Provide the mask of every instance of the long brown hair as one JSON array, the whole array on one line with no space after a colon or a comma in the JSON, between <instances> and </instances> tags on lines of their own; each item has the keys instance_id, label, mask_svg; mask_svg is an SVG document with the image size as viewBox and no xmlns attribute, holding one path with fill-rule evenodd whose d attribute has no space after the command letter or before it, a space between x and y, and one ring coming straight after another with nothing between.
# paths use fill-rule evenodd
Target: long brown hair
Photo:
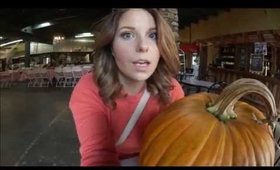
<instances>
[{"instance_id":1,"label":"long brown hair","mask_svg":"<svg viewBox=\"0 0 280 170\"><path fill-rule=\"evenodd\" d=\"M104 17L99 28L100 31L97 37L95 45L95 50L94 61L95 65L94 74L95 80L100 89L99 94L102 98L104 103L115 108L116 106L115 100L119 95L122 87L118 79L118 68L112 55L111 48L114 37L117 30L119 21L121 16L130 9L114 9L111 14ZM178 52L176 44L174 35L170 27L163 17L162 17L157 9L145 9L152 15L154 19L156 24L157 34L157 43L159 51L161 56L157 67L155 71L147 81L147 88L149 92L153 95L158 94L161 104L166 104L170 102L170 98L169 91L173 88L172 85L171 78L177 74L179 70L179 65Z\"/></svg>"}]
</instances>

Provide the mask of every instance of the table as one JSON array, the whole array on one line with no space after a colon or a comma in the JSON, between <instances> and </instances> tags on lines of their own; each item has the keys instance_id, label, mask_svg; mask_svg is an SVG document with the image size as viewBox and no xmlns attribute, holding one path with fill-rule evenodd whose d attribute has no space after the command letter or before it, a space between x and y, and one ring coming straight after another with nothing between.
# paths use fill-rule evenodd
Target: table
<instances>
[{"instance_id":1,"label":"table","mask_svg":"<svg viewBox=\"0 0 280 170\"><path fill-rule=\"evenodd\" d=\"M210 88L216 83L209 81L200 80L192 78L191 78L189 79L182 79L180 82L184 84L189 86L193 86L197 88L197 92L200 92L201 88L206 88L209 93Z\"/></svg>"},{"instance_id":2,"label":"table","mask_svg":"<svg viewBox=\"0 0 280 170\"><path fill-rule=\"evenodd\" d=\"M195 75L192 73L191 73L179 72L177 76L177 77L179 80L180 81L184 80L182 79L193 78Z\"/></svg>"}]
</instances>

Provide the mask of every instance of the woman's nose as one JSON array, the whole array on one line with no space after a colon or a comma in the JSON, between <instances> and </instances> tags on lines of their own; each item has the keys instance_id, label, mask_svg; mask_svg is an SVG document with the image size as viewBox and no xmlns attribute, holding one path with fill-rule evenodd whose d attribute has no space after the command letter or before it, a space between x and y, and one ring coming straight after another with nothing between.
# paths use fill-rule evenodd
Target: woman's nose
<instances>
[{"instance_id":1,"label":"woman's nose","mask_svg":"<svg viewBox=\"0 0 280 170\"><path fill-rule=\"evenodd\" d=\"M149 47L145 39L141 38L140 38L138 42L138 47L137 48L138 50L136 51L143 52L147 52L149 48Z\"/></svg>"}]
</instances>

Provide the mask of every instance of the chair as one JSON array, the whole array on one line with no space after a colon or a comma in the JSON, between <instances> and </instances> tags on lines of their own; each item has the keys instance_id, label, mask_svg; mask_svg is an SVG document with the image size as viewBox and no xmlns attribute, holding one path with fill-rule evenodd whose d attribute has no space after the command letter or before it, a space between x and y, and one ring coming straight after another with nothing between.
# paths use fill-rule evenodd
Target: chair
<instances>
[{"instance_id":1,"label":"chair","mask_svg":"<svg viewBox=\"0 0 280 170\"><path fill-rule=\"evenodd\" d=\"M40 82L40 87L48 87L50 86L48 85L53 83L51 82L49 74L47 69L45 68L40 68L39 71L40 75L41 73Z\"/></svg>"},{"instance_id":2,"label":"chair","mask_svg":"<svg viewBox=\"0 0 280 170\"><path fill-rule=\"evenodd\" d=\"M13 70L9 71L11 72L11 85L14 85L18 83L20 78L20 71L18 68L17 70Z\"/></svg>"},{"instance_id":3,"label":"chair","mask_svg":"<svg viewBox=\"0 0 280 170\"><path fill-rule=\"evenodd\" d=\"M3 88L7 88L11 87L11 73L9 72L0 72L0 87Z\"/></svg>"},{"instance_id":4,"label":"chair","mask_svg":"<svg viewBox=\"0 0 280 170\"><path fill-rule=\"evenodd\" d=\"M224 88L229 84L223 81L219 81L221 82L215 82L208 90L208 92L217 93L217 94L221 93Z\"/></svg>"},{"instance_id":5,"label":"chair","mask_svg":"<svg viewBox=\"0 0 280 170\"><path fill-rule=\"evenodd\" d=\"M32 68L29 68L28 70L27 68L25 72L27 77L28 82L27 87L31 87L34 86L35 80L35 75L34 74L36 73L34 73Z\"/></svg>"},{"instance_id":6,"label":"chair","mask_svg":"<svg viewBox=\"0 0 280 170\"><path fill-rule=\"evenodd\" d=\"M186 67L185 70L186 73L191 74L195 71L193 70L195 69Z\"/></svg>"},{"instance_id":7,"label":"chair","mask_svg":"<svg viewBox=\"0 0 280 170\"><path fill-rule=\"evenodd\" d=\"M62 67L55 67L54 71L54 75L56 76L54 76L56 80L56 87L63 87L63 83L64 77L62 69Z\"/></svg>"},{"instance_id":8,"label":"chair","mask_svg":"<svg viewBox=\"0 0 280 170\"><path fill-rule=\"evenodd\" d=\"M34 68L32 71L32 75L34 79L32 80L34 80L32 86L33 87L40 87L41 85L41 80L42 78L41 77L40 68Z\"/></svg>"},{"instance_id":9,"label":"chair","mask_svg":"<svg viewBox=\"0 0 280 170\"><path fill-rule=\"evenodd\" d=\"M86 73L93 71L92 70L93 66L91 65L84 65L83 67L82 65L82 70L84 76Z\"/></svg>"},{"instance_id":10,"label":"chair","mask_svg":"<svg viewBox=\"0 0 280 170\"><path fill-rule=\"evenodd\" d=\"M72 69L70 66L66 66L62 68L63 76L64 80L63 83L63 87L73 87L73 78L74 80L73 76Z\"/></svg>"},{"instance_id":11,"label":"chair","mask_svg":"<svg viewBox=\"0 0 280 170\"><path fill-rule=\"evenodd\" d=\"M83 75L83 71L81 66L77 65L79 66L73 66L72 69L73 76L74 80L73 79L72 87L74 87L82 76Z\"/></svg>"}]
</instances>

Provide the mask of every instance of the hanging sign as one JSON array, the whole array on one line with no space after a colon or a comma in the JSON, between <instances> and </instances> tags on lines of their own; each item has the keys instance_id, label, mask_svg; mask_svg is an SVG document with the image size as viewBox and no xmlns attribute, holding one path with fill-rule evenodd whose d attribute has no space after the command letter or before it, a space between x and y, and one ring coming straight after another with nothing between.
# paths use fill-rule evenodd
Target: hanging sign
<instances>
[{"instance_id":1,"label":"hanging sign","mask_svg":"<svg viewBox=\"0 0 280 170\"><path fill-rule=\"evenodd\" d=\"M260 54L253 54L251 55L250 66L250 71L262 72L263 71L264 55Z\"/></svg>"},{"instance_id":2,"label":"hanging sign","mask_svg":"<svg viewBox=\"0 0 280 170\"><path fill-rule=\"evenodd\" d=\"M267 43L265 42L255 42L254 45L254 53L257 54L267 55Z\"/></svg>"},{"instance_id":3,"label":"hanging sign","mask_svg":"<svg viewBox=\"0 0 280 170\"><path fill-rule=\"evenodd\" d=\"M199 51L199 47L195 44L190 44L184 43L186 44L181 43L183 44L180 44L180 49L181 49L185 52L190 52L194 53Z\"/></svg>"}]
</instances>

